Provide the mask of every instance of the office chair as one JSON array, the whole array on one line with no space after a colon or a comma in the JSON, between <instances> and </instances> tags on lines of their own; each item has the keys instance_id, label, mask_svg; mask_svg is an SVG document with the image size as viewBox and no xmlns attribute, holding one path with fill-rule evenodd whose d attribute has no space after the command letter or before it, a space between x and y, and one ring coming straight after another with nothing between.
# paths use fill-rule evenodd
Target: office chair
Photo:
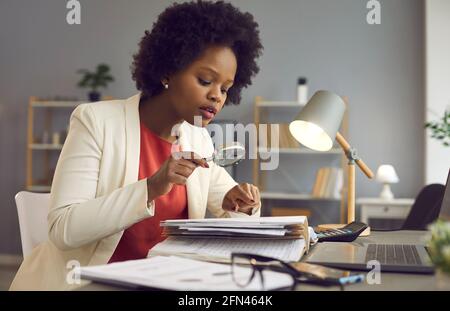
<instances>
[{"instance_id":1,"label":"office chair","mask_svg":"<svg viewBox=\"0 0 450 311\"><path fill-rule=\"evenodd\" d=\"M417 196L413 205L406 219L401 228L401 230L426 230L428 225L435 221L438 218L445 190L445 186L441 184L429 184L422 189Z\"/></svg>"},{"instance_id":2,"label":"office chair","mask_svg":"<svg viewBox=\"0 0 450 311\"><path fill-rule=\"evenodd\" d=\"M16 194L15 199L18 215L20 230L23 257L26 257L32 250L35 247L40 243L46 241L48 238L47 217L50 198L50 193L35 193L24 191L22 191Z\"/></svg>"}]
</instances>

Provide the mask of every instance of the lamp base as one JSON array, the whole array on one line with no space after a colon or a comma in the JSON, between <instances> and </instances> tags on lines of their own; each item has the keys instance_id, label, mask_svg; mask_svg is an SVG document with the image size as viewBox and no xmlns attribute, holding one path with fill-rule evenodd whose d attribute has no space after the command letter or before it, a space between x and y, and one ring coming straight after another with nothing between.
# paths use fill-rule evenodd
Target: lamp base
<instances>
[{"instance_id":1,"label":"lamp base","mask_svg":"<svg viewBox=\"0 0 450 311\"><path fill-rule=\"evenodd\" d=\"M318 225L317 228L319 231L326 230L330 230L343 228L347 224L320 224L322 225ZM363 237L370 236L371 231L370 228L371 227L367 227L359 236Z\"/></svg>"},{"instance_id":2,"label":"lamp base","mask_svg":"<svg viewBox=\"0 0 450 311\"><path fill-rule=\"evenodd\" d=\"M392 192L389 184L388 183L384 183L382 191L380 194L380 198L387 200L391 200L395 197L394 196Z\"/></svg>"}]
</instances>

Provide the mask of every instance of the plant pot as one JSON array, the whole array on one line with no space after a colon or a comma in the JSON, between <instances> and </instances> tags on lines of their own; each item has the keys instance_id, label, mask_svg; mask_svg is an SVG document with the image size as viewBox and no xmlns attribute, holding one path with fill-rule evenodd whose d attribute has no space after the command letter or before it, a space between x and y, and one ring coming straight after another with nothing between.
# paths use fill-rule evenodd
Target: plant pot
<instances>
[{"instance_id":1,"label":"plant pot","mask_svg":"<svg viewBox=\"0 0 450 311\"><path fill-rule=\"evenodd\" d=\"M88 93L89 101L91 102L95 102L100 100L101 96L100 92L92 91Z\"/></svg>"}]
</instances>

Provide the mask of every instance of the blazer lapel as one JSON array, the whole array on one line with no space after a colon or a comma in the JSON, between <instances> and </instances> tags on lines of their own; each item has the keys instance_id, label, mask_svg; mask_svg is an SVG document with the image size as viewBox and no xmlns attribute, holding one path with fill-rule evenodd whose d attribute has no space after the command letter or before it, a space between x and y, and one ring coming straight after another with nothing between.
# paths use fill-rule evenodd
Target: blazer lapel
<instances>
[{"instance_id":1,"label":"blazer lapel","mask_svg":"<svg viewBox=\"0 0 450 311\"><path fill-rule=\"evenodd\" d=\"M205 189L202 189L201 184L201 178L199 169L198 168L188 177L186 184L188 204L188 213L190 219L204 218L206 209L206 200L204 197L204 193ZM179 127L178 136L179 136L178 140L182 151L197 151L198 147L194 148L195 143L193 140L192 130L185 120Z\"/></svg>"},{"instance_id":2,"label":"blazer lapel","mask_svg":"<svg viewBox=\"0 0 450 311\"><path fill-rule=\"evenodd\" d=\"M140 93L127 99L125 106L125 113L126 147L126 163L125 172L124 185L130 184L138 180L139 164L140 142L140 130L139 107Z\"/></svg>"}]
</instances>

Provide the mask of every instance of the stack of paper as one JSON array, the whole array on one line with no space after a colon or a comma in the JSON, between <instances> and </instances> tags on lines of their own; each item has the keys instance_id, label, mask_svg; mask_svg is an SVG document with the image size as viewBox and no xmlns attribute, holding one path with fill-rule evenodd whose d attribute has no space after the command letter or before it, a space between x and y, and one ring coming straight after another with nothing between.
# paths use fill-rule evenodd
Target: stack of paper
<instances>
[{"instance_id":1,"label":"stack of paper","mask_svg":"<svg viewBox=\"0 0 450 311\"><path fill-rule=\"evenodd\" d=\"M243 218L171 220L161 222L164 232L169 238L153 247L148 253L148 257L161 255L166 256L175 255L216 262L230 262L232 252L256 254L275 258L286 261L298 261L309 248L309 236L307 220L305 216L288 216L286 217L247 217Z\"/></svg>"},{"instance_id":2,"label":"stack of paper","mask_svg":"<svg viewBox=\"0 0 450 311\"><path fill-rule=\"evenodd\" d=\"M84 267L80 268L81 278L99 282L134 287L147 287L172 290L262 290L259 278L255 277L249 285L244 288L239 287L233 282L230 265L211 263L176 257L154 257L149 259L135 260L98 266ZM265 290L272 290L289 286L292 281L290 276L286 274L270 271L265 271L264 276ZM250 267L241 267L235 271L237 277L248 278L250 271Z\"/></svg>"},{"instance_id":3,"label":"stack of paper","mask_svg":"<svg viewBox=\"0 0 450 311\"><path fill-rule=\"evenodd\" d=\"M305 216L289 216L287 217L266 217L224 218L204 219L172 220L162 221L160 225L164 228L163 233L168 236L199 237L206 237L204 236L219 238L223 237L230 238L253 238L260 239L264 238L277 239L293 239L306 238L308 233L307 220Z\"/></svg>"},{"instance_id":4,"label":"stack of paper","mask_svg":"<svg viewBox=\"0 0 450 311\"><path fill-rule=\"evenodd\" d=\"M156 256L172 256L172 255L207 261L226 263L231 262L231 253L247 253L270 257L289 262L299 261L306 250L309 243L306 243L304 239L276 240L262 239L263 240L251 239L234 239L188 238L171 237L159 243L150 250L147 257Z\"/></svg>"}]
</instances>

